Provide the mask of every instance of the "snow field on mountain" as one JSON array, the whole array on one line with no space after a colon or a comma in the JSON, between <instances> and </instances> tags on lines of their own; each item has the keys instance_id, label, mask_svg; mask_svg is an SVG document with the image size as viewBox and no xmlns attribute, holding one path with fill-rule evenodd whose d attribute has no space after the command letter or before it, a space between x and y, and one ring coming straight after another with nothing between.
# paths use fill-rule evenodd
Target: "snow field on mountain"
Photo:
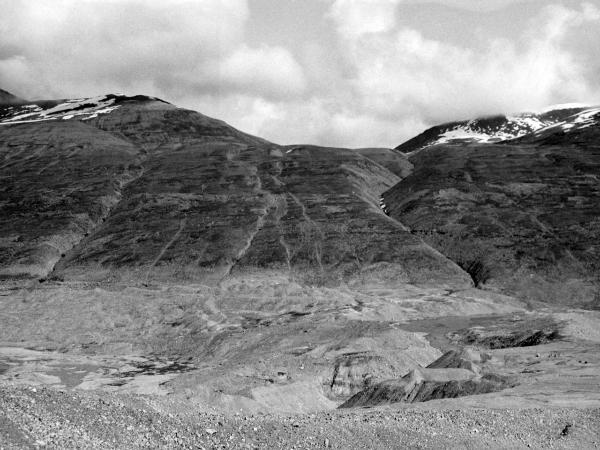
<instances>
[{"instance_id":1,"label":"snow field on mountain","mask_svg":"<svg viewBox=\"0 0 600 450\"><path fill-rule=\"evenodd\" d=\"M106 114L120 107L114 104L116 100L113 96L97 96L99 97L74 99L68 100L53 107L45 110L35 104L22 106L20 110L17 109L6 118L0 120L0 124L5 124L26 123L60 119L67 120L77 117L85 120L97 117L100 114Z\"/></svg>"}]
</instances>

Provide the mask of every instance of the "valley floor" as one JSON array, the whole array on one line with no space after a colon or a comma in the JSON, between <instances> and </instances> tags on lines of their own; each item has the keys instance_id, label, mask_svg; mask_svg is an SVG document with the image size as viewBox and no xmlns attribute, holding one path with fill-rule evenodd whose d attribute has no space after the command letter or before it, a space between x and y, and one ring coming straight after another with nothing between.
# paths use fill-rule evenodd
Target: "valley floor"
<instances>
[{"instance_id":1,"label":"valley floor","mask_svg":"<svg viewBox=\"0 0 600 450\"><path fill-rule=\"evenodd\" d=\"M282 276L245 274L218 285L97 286L82 283L6 284L0 288L0 449L11 448L397 448L600 448L600 312L525 304L513 298L474 289L454 290L443 287L392 285L385 289L364 283L334 287L303 287ZM422 376L439 384L421 403L396 402L376 389L382 381L407 379L419 381ZM487 376L508 381L505 389L470 396L456 376L477 382ZM354 408L336 409L339 405L369 386L377 394Z\"/></svg>"}]
</instances>

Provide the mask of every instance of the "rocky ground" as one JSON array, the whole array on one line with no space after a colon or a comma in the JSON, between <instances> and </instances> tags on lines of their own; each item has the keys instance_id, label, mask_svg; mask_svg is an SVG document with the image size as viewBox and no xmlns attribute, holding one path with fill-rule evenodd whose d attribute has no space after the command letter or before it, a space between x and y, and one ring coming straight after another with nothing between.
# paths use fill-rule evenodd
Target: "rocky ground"
<instances>
[{"instance_id":1,"label":"rocky ground","mask_svg":"<svg viewBox=\"0 0 600 450\"><path fill-rule=\"evenodd\" d=\"M451 405L437 404L433 407L414 409L385 409L323 412L304 415L277 416L266 414L220 414L188 408L177 399L161 400L147 396L120 396L103 393L102 395L35 387L11 387L4 384L0 387L0 448L232 448L383 448L581 448L600 448L600 409L536 408L506 409L454 409Z\"/></svg>"},{"instance_id":2,"label":"rocky ground","mask_svg":"<svg viewBox=\"0 0 600 450\"><path fill-rule=\"evenodd\" d=\"M233 279L209 295L199 286L121 287L104 288L57 282L25 287L16 283L0 290L0 344L0 448L134 448L147 447L188 448L508 448L592 448L600 442L600 337L598 312L552 308L532 310L515 299L471 289L454 292L417 286L385 292L371 287L337 289L304 287L290 283L274 286L262 278ZM335 409L354 394L386 380L398 380L412 370L422 371L443 395L432 394L431 384L417 385L419 404L402 397L382 398L366 407ZM476 384L488 373L511 381L493 393L470 392L458 379ZM462 316L450 316L448 310L463 311ZM452 349L456 356L441 356Z\"/></svg>"}]
</instances>

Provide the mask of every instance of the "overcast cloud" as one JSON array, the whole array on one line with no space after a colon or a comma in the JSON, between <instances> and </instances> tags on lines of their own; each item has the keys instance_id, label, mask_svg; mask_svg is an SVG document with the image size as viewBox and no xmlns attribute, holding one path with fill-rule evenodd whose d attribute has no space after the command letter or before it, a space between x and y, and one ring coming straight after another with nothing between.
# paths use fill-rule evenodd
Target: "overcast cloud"
<instances>
[{"instance_id":1,"label":"overcast cloud","mask_svg":"<svg viewBox=\"0 0 600 450\"><path fill-rule=\"evenodd\" d=\"M27 98L57 98L91 96L109 92L146 93L224 120L243 130L283 144L304 143L345 146L395 146L435 123L487 114L540 109L550 104L571 102L600 103L600 5L595 1L487 0L271 0L247 0L144 1L140 0L0 0L0 87Z\"/></svg>"}]
</instances>

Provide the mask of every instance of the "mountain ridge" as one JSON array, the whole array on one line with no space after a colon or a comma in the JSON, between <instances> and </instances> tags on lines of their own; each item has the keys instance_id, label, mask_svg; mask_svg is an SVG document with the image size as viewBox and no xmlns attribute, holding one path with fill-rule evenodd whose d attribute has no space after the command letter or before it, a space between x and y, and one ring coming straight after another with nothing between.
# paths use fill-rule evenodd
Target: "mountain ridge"
<instances>
[{"instance_id":1,"label":"mountain ridge","mask_svg":"<svg viewBox=\"0 0 600 450\"><path fill-rule=\"evenodd\" d=\"M5 213L4 264L0 271L3 276L65 277L86 278L122 276L145 279L171 276L165 265L211 283L218 282L235 270L270 267L322 283L359 276L364 267L382 264L400 280L425 281L431 269L442 282L466 286L471 281L460 268L407 232L404 227L387 217L379 207L379 194L400 179L386 168L406 173L411 167L402 155L391 150L356 150L303 146L282 147L241 132L216 119L145 96L132 97L107 95L90 99L67 100L3 117L0 132L11 171L6 188L17 193L3 207L27 211L28 229L23 229L22 220L13 220ZM37 159L18 159L32 145L42 148ZM68 163L50 179L38 176L56 167L57 159ZM79 157L92 158L83 173ZM111 142L112 157L106 161L107 149L97 152ZM65 141L75 150L65 152ZM73 187L84 194L74 197ZM52 191L52 185L61 186L61 191ZM28 136L33 137L36 144L28 143ZM99 183L91 192L91 182Z\"/></svg>"},{"instance_id":2,"label":"mountain ridge","mask_svg":"<svg viewBox=\"0 0 600 450\"><path fill-rule=\"evenodd\" d=\"M598 223L600 190L598 175L600 171L600 107L588 107L574 110L568 109L545 112L552 116L553 123L518 137L495 142L465 140L445 143L436 140L445 127L435 128L404 144L414 168L411 174L383 195L391 216L404 223L416 234L472 274L475 285L544 302L557 302L596 308L600 307L600 253L595 243L600 237L600 228ZM506 124L506 118L500 118L499 123Z\"/></svg>"},{"instance_id":3,"label":"mountain ridge","mask_svg":"<svg viewBox=\"0 0 600 450\"><path fill-rule=\"evenodd\" d=\"M525 137L531 134L550 127L567 124L575 120L578 114L598 109L596 107L571 104L537 113L524 113L513 115L494 115L469 120L449 122L432 127L394 148L408 154L433 145L446 144L488 144L507 142Z\"/></svg>"},{"instance_id":4,"label":"mountain ridge","mask_svg":"<svg viewBox=\"0 0 600 450\"><path fill-rule=\"evenodd\" d=\"M217 283L237 271L272 269L318 283L356 282L364 277L374 280L395 274L396 282L422 283L434 276L441 283L485 286L516 294L528 290L513 268L533 267L545 284L553 277L545 273L555 261L555 256L544 261L544 248L555 246L562 264L586 286L575 298L588 297L595 265L593 203L597 192L592 181L597 166L595 146L600 120L600 108L549 110L538 117L553 123L517 138L494 143L454 142L428 145L405 155L400 149L347 149L300 145L281 146L242 132L221 121L152 97L108 94L94 98L39 102L41 106L24 105L25 110L12 109L0 121L5 176L1 276L70 279L166 279L178 271L202 282ZM508 229L530 236L532 229L562 229L560 223L548 224L547 213L559 217L557 208L567 208L572 217L582 221L584 230L571 235L592 245L585 253L575 252L567 234L545 231L538 237L516 237ZM506 116L459 123L499 130L507 124ZM563 254L582 256L590 269L576 269ZM434 129L434 134L454 126L446 124ZM572 205L563 198L581 198ZM556 193L539 197L548 188ZM554 179L562 188L551 187Z\"/></svg>"}]
</instances>

